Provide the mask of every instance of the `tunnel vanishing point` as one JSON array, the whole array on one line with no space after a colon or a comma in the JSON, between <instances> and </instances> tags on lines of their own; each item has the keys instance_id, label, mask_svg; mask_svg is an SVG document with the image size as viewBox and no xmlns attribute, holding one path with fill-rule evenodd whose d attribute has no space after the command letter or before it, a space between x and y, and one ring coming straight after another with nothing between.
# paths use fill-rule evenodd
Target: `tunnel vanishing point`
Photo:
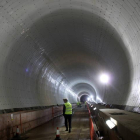
<instances>
[{"instance_id":1,"label":"tunnel vanishing point","mask_svg":"<svg viewBox=\"0 0 140 140\"><path fill-rule=\"evenodd\" d=\"M63 104L63 98L67 98L71 103L75 103L80 100L81 97L85 95L92 97L94 102L108 104L129 111L140 112L140 44L140 0L0 0L0 112L2 113L11 110L18 110L26 108L45 107L56 105ZM104 73L108 74L109 78L109 82L104 84L99 80L100 75Z\"/></svg>"}]
</instances>

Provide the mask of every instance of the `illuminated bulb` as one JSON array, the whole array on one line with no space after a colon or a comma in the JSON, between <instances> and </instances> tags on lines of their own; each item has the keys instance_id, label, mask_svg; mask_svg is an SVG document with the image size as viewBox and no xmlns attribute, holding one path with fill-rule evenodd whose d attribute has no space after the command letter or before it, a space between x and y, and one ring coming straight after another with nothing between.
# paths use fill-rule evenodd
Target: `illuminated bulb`
<instances>
[{"instance_id":1,"label":"illuminated bulb","mask_svg":"<svg viewBox=\"0 0 140 140\"><path fill-rule=\"evenodd\" d=\"M116 126L115 125L112 121L108 120L107 119L106 123L110 129L112 129Z\"/></svg>"},{"instance_id":2,"label":"illuminated bulb","mask_svg":"<svg viewBox=\"0 0 140 140\"><path fill-rule=\"evenodd\" d=\"M106 84L107 83L109 82L109 76L106 74L101 74L100 76L100 80L101 82Z\"/></svg>"}]
</instances>

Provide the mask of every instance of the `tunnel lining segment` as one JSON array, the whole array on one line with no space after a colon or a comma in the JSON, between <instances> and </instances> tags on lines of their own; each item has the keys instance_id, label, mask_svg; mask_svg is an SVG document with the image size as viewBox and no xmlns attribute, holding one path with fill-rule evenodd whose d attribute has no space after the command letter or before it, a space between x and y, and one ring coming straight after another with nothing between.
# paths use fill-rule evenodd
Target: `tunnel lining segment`
<instances>
[{"instance_id":1,"label":"tunnel lining segment","mask_svg":"<svg viewBox=\"0 0 140 140\"><path fill-rule=\"evenodd\" d=\"M55 1L42 0L38 2L37 0L31 1L26 1L18 2L17 0L5 1L4 0L0 2L2 6L0 10L1 14L0 47L1 58L0 61L0 76L1 74L0 85L1 89L0 96L0 109L6 109L18 107L23 107L42 106L62 103L61 98L65 95L66 88L60 86L59 90L54 88L58 84L54 81L60 76L55 72L51 71L51 67L49 72L50 78L42 78L43 75L38 76L46 60L44 54L46 54L57 66L65 76L69 79L68 86L73 84L73 82L81 77L82 80L89 81L89 83L94 83L98 94L103 95L103 88L97 82L95 79L101 63L94 54L98 54L104 64L104 69L110 71L114 78L111 85L109 87L105 96L105 103L124 105L139 106L139 101L137 97L139 97L139 61L139 46L138 48L139 40L139 16L137 11L139 11L139 3L129 0L128 2L119 0L117 1L111 0L97 1L92 4L90 0L84 1L82 0L78 1L60 0L59 3ZM67 94L67 96L72 102L76 102L71 95ZM75 53L76 63L71 59L72 53ZM38 86L42 87L39 93L35 92ZM41 84L37 85L38 77L40 77ZM66 58L65 52L70 56ZM86 59L81 59L80 55ZM96 62L96 66L91 65ZM45 97L49 100L45 102ZM69 67L71 71L67 71ZM58 99L56 95L60 95ZM92 58L87 56L92 55ZM82 74L84 70L86 73ZM62 92L59 94L56 92Z\"/></svg>"}]
</instances>

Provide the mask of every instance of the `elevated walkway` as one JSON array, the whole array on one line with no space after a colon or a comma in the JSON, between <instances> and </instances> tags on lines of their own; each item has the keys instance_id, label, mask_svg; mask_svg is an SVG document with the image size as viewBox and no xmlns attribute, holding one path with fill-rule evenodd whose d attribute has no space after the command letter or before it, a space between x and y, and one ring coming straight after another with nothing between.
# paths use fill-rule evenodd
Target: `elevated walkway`
<instances>
[{"instance_id":1,"label":"elevated walkway","mask_svg":"<svg viewBox=\"0 0 140 140\"><path fill-rule=\"evenodd\" d=\"M82 108L78 108L74 109L74 113L72 119L72 131L73 132L69 133L66 131L65 130L64 121L64 117L62 116L56 118L36 128L29 131L29 132L25 135L29 137L28 140L54 140L56 135L56 128L59 127L61 139L64 140L90 140L90 136L89 119L89 115L88 110L84 108L84 106L80 107Z\"/></svg>"}]
</instances>

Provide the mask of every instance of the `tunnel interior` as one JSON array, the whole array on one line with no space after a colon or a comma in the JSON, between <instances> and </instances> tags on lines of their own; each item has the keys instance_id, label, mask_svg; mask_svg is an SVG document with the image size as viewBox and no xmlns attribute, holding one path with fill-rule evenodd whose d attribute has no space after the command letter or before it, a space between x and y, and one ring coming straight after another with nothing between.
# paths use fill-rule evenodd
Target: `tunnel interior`
<instances>
[{"instance_id":1,"label":"tunnel interior","mask_svg":"<svg viewBox=\"0 0 140 140\"><path fill-rule=\"evenodd\" d=\"M87 95L82 95L80 99L80 103L81 102L85 103L86 102L88 97L90 96Z\"/></svg>"},{"instance_id":2,"label":"tunnel interior","mask_svg":"<svg viewBox=\"0 0 140 140\"><path fill-rule=\"evenodd\" d=\"M139 106L140 102L139 88L140 84L139 79L140 75L139 54L139 22L140 16L137 15L139 10L139 3L133 2L134 7L131 0L128 0L129 2L119 0L117 1L100 0L96 1L86 0L61 0L57 1L44 0L24 1L12 0L10 1L0 0L1 7L0 12L1 23L0 36L0 90L0 110L5 109L30 107L41 106L49 106L63 103L63 98L67 98L71 103L75 103L82 98L92 95L95 102L103 102L107 104L125 105L132 106ZM103 73L107 73L110 79L109 83L103 84L100 82L99 77ZM85 92L89 94L87 95L80 97Z\"/></svg>"}]
</instances>

